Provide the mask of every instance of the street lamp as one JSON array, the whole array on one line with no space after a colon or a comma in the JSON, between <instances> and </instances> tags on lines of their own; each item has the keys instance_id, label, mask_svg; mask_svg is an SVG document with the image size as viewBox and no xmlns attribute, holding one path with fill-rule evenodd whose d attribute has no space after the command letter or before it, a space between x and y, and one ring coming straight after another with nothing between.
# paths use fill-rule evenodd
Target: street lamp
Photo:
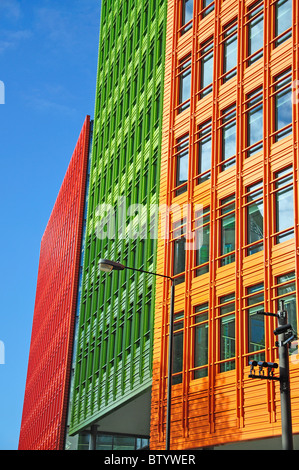
<instances>
[{"instance_id":1,"label":"street lamp","mask_svg":"<svg viewBox=\"0 0 299 470\"><path fill-rule=\"evenodd\" d=\"M166 424L166 451L170 450L170 439L171 417L171 396L172 366L173 337L174 304L174 289L175 285L174 280L172 277L160 274L126 266L120 263L111 260L105 259L99 259L99 268L101 271L109 273L113 270L122 270L127 269L162 277L169 279L171 282L171 294L170 307L169 330L168 357L168 372L167 395L167 401Z\"/></svg>"},{"instance_id":2,"label":"street lamp","mask_svg":"<svg viewBox=\"0 0 299 470\"><path fill-rule=\"evenodd\" d=\"M120 263L105 259L100 259L99 264L99 269L104 272L110 272L114 269L117 270L124 270L125 268L125 266Z\"/></svg>"},{"instance_id":3,"label":"street lamp","mask_svg":"<svg viewBox=\"0 0 299 470\"><path fill-rule=\"evenodd\" d=\"M272 371L267 377L262 373L257 376L253 372L254 366L259 365L261 373L263 368L264 367L268 367L268 371L278 366L276 363L269 363L265 362L257 363L257 361L250 361L251 365L251 369L249 377L254 378L263 378L271 380L280 380L281 414L282 438L282 446L283 450L293 450L292 420L291 409L290 384L289 371L289 356L288 349L291 341L296 338L291 325L287 321L287 311L284 310L284 301L280 300L280 309L277 314L262 311L257 311L257 314L259 314L278 318L278 327L274 330L274 334L278 336L278 340L275 344L278 348L279 360L279 369L280 373L279 378L273 377Z\"/></svg>"}]
</instances>

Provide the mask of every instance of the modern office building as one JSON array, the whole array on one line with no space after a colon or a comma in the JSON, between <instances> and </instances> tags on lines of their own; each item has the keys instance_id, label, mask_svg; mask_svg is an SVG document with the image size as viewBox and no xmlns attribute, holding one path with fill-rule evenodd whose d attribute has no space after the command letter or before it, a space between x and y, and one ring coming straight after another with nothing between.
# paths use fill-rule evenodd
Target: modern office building
<instances>
[{"instance_id":1,"label":"modern office building","mask_svg":"<svg viewBox=\"0 0 299 470\"><path fill-rule=\"evenodd\" d=\"M299 213L298 143L299 3L294 0L179 0L168 1L164 101L160 187L160 205L172 206L172 216L167 227L169 237L158 237L157 271L176 278L174 327L171 430L171 449L228 448L279 448L281 432L280 395L279 381L249 379L249 360L278 362L276 338L273 332L277 325L276 317L260 315L257 311L277 313L280 299L284 300L289 322L296 331L298 326ZM165 449L170 280L157 278L155 320L150 444L152 450ZM289 350L293 427L293 434L299 433L299 363L296 348Z\"/></svg>"},{"instance_id":2,"label":"modern office building","mask_svg":"<svg viewBox=\"0 0 299 470\"><path fill-rule=\"evenodd\" d=\"M279 363L275 334L277 318L256 312L276 313L282 299L293 329L298 329L299 217L299 168L298 155L299 117L299 4L294 0L102 0L102 6L93 137L88 169L86 152L82 157L86 182L76 180L77 168L69 176L74 194L61 191L53 213L43 239L20 443L20 448L53 448L102 450L165 449L167 425L168 371L171 279L175 280L170 436L170 449L278 449L281 444L280 381L249 378L251 360ZM294 445L299 449L299 358L295 342L289 350ZM99 269L100 258L121 263L129 268L108 273ZM69 212L73 197L81 210ZM90 140L87 121L83 133L86 142ZM66 306L64 283L71 300ZM66 245L61 243L63 230L67 231ZM69 268L72 278L63 277ZM55 241L48 240L50 229Z\"/></svg>"},{"instance_id":3,"label":"modern office building","mask_svg":"<svg viewBox=\"0 0 299 470\"><path fill-rule=\"evenodd\" d=\"M90 143L92 136L92 124L88 115L84 123L41 242L34 314L26 384L19 442L19 450L60 450L64 449L66 423L69 394L69 389L77 300L79 285L79 270L82 245L83 219Z\"/></svg>"},{"instance_id":4,"label":"modern office building","mask_svg":"<svg viewBox=\"0 0 299 470\"><path fill-rule=\"evenodd\" d=\"M68 431L68 448L117 449L134 449L148 446L150 430L150 419L155 286L155 276L131 270L108 274L100 271L98 265L101 257L118 261L129 267L151 272L156 270L155 248L156 244L155 234L156 212L150 209L158 204L160 166L166 19L166 0L141 0L135 1L103 0L102 5L93 142L90 173L82 286L73 382Z\"/></svg>"}]
</instances>

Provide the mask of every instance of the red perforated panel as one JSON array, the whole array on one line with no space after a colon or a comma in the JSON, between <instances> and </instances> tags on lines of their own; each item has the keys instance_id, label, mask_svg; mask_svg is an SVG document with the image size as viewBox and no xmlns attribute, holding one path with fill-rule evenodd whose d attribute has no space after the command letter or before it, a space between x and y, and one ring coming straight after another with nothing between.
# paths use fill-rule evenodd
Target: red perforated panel
<instances>
[{"instance_id":1,"label":"red perforated panel","mask_svg":"<svg viewBox=\"0 0 299 470\"><path fill-rule=\"evenodd\" d=\"M87 115L82 129L41 243L35 305L22 419L19 443L19 450L59 450L63 448L65 429L72 350L79 270L84 204L89 145L90 119Z\"/></svg>"}]
</instances>

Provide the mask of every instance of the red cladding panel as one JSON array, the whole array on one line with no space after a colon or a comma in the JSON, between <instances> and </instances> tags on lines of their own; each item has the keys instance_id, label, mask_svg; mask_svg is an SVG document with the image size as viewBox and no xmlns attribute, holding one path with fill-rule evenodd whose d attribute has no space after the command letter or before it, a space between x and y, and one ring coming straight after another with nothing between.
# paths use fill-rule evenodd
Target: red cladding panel
<instances>
[{"instance_id":1,"label":"red cladding panel","mask_svg":"<svg viewBox=\"0 0 299 470\"><path fill-rule=\"evenodd\" d=\"M82 129L41 243L39 266L30 350L19 443L19 450L59 450L63 448L67 414L67 405L71 364L80 258L87 167L88 161L90 126L90 119L87 115Z\"/></svg>"}]
</instances>

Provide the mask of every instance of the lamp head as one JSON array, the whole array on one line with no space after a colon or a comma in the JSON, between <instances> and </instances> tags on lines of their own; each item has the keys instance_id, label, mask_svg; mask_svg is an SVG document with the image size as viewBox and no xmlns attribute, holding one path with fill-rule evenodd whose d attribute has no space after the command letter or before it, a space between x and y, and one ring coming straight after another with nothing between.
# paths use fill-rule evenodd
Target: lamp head
<instances>
[{"instance_id":1,"label":"lamp head","mask_svg":"<svg viewBox=\"0 0 299 470\"><path fill-rule=\"evenodd\" d=\"M121 270L125 269L125 266L120 263L106 259L100 259L99 262L99 269L104 272L110 272L113 270Z\"/></svg>"},{"instance_id":2,"label":"lamp head","mask_svg":"<svg viewBox=\"0 0 299 470\"><path fill-rule=\"evenodd\" d=\"M278 326L274 331L274 333L276 336L282 333L284 333L288 332L288 329L291 333L292 329L292 328L291 324L286 324L284 325Z\"/></svg>"}]
</instances>

